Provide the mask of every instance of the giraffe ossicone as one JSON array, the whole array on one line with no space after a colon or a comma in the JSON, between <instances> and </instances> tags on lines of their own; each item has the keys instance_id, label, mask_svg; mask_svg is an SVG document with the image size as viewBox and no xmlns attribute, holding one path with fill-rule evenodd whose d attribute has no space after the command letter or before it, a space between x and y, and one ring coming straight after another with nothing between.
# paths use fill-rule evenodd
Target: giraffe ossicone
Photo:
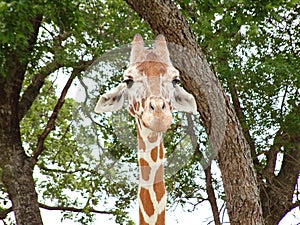
<instances>
[{"instance_id":1,"label":"giraffe ossicone","mask_svg":"<svg viewBox=\"0 0 300 225\"><path fill-rule=\"evenodd\" d=\"M128 102L128 110L131 115L135 117L138 131L138 152L139 174L139 187L138 196L140 224L157 225L165 225L166 194L164 179L164 158L163 133L170 127L172 120L172 112L174 108L180 111L196 114L197 110L196 103L194 97L177 84L180 82L179 71L172 64L170 58L166 40L163 35L158 35L155 41L153 49L146 49L141 35L137 34L134 38L132 44L129 67L124 72L124 81L107 93L102 95L96 105L95 110L96 113L111 112L121 109L126 98Z\"/></svg>"}]
</instances>

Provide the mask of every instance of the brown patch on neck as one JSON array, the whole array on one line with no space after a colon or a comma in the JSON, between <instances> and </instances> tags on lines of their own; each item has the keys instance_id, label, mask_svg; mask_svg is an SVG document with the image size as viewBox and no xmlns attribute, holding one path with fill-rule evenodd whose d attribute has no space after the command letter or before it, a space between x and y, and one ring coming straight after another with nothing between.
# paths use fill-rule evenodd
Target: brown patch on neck
<instances>
[{"instance_id":1,"label":"brown patch on neck","mask_svg":"<svg viewBox=\"0 0 300 225\"><path fill-rule=\"evenodd\" d=\"M158 158L158 152L159 148L157 146L155 147L151 150L151 157L154 162L156 162Z\"/></svg>"},{"instance_id":2,"label":"brown patch on neck","mask_svg":"<svg viewBox=\"0 0 300 225\"><path fill-rule=\"evenodd\" d=\"M165 194L164 177L164 169L163 164L161 164L157 171L155 176L154 181L153 189L156 195L156 198L159 203Z\"/></svg>"},{"instance_id":3,"label":"brown patch on neck","mask_svg":"<svg viewBox=\"0 0 300 225\"><path fill-rule=\"evenodd\" d=\"M140 206L139 209L139 225L149 225L149 224L145 222L142 212Z\"/></svg>"},{"instance_id":4,"label":"brown patch on neck","mask_svg":"<svg viewBox=\"0 0 300 225\"><path fill-rule=\"evenodd\" d=\"M149 180L151 170L150 166L147 161L142 158L140 158L139 161L140 169L142 177L142 179L146 181Z\"/></svg>"},{"instance_id":5,"label":"brown patch on neck","mask_svg":"<svg viewBox=\"0 0 300 225\"><path fill-rule=\"evenodd\" d=\"M145 212L149 217L154 214L154 208L153 203L151 199L150 194L148 190L142 187L141 187L139 196L141 200L142 204L143 207Z\"/></svg>"},{"instance_id":6,"label":"brown patch on neck","mask_svg":"<svg viewBox=\"0 0 300 225\"><path fill-rule=\"evenodd\" d=\"M146 146L144 141L140 133L139 127L138 129L137 127L138 133L138 149L144 151L146 150Z\"/></svg>"},{"instance_id":7,"label":"brown patch on neck","mask_svg":"<svg viewBox=\"0 0 300 225\"><path fill-rule=\"evenodd\" d=\"M160 143L159 152L159 158L162 159L164 158L164 151L163 142Z\"/></svg>"},{"instance_id":8,"label":"brown patch on neck","mask_svg":"<svg viewBox=\"0 0 300 225\"><path fill-rule=\"evenodd\" d=\"M164 210L158 215L157 220L155 225L165 225L165 210Z\"/></svg>"}]
</instances>

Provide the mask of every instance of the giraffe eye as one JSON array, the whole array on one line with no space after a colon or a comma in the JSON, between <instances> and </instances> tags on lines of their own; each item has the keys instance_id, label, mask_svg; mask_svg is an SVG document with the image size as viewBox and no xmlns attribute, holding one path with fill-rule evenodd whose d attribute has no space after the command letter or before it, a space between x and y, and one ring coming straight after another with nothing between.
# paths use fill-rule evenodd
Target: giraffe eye
<instances>
[{"instance_id":1,"label":"giraffe eye","mask_svg":"<svg viewBox=\"0 0 300 225\"><path fill-rule=\"evenodd\" d=\"M126 79L122 82L126 83L127 87L130 88L131 88L134 82L133 79L129 78Z\"/></svg>"},{"instance_id":2,"label":"giraffe eye","mask_svg":"<svg viewBox=\"0 0 300 225\"><path fill-rule=\"evenodd\" d=\"M172 80L172 83L174 87L180 83L180 79L178 78L176 78Z\"/></svg>"},{"instance_id":3,"label":"giraffe eye","mask_svg":"<svg viewBox=\"0 0 300 225\"><path fill-rule=\"evenodd\" d=\"M155 108L150 101L150 105L149 103L150 107L150 108L153 112L155 109Z\"/></svg>"}]
</instances>

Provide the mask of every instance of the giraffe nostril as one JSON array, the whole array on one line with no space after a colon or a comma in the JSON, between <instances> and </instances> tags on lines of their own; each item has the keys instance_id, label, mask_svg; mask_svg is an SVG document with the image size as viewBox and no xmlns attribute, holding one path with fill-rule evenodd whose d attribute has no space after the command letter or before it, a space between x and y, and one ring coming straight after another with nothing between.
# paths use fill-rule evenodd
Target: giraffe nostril
<instances>
[{"instance_id":1,"label":"giraffe nostril","mask_svg":"<svg viewBox=\"0 0 300 225\"><path fill-rule=\"evenodd\" d=\"M164 101L163 103L162 108L162 110L164 110L166 106Z\"/></svg>"}]
</instances>

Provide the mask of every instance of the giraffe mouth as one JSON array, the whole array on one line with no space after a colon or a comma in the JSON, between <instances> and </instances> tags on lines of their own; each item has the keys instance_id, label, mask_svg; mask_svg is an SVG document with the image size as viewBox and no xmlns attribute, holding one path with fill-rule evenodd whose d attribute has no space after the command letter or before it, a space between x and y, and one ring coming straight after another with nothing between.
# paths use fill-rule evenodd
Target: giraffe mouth
<instances>
[{"instance_id":1,"label":"giraffe mouth","mask_svg":"<svg viewBox=\"0 0 300 225\"><path fill-rule=\"evenodd\" d=\"M144 125L149 129L156 132L164 132L171 126L172 120L172 116L170 113L170 116L164 115L160 117L153 118L149 120L145 120L145 118L142 118L143 122Z\"/></svg>"}]
</instances>

